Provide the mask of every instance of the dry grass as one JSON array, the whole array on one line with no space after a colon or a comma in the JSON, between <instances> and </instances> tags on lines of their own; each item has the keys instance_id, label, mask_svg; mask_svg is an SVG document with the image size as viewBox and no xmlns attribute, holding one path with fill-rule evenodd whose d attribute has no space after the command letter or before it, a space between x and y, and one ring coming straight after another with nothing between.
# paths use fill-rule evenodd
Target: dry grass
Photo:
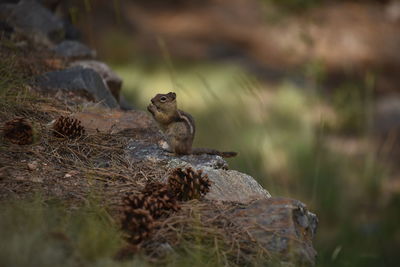
<instances>
[{"instance_id":1,"label":"dry grass","mask_svg":"<svg viewBox=\"0 0 400 267\"><path fill-rule=\"evenodd\" d=\"M5 122L16 117L22 117L32 124L34 131L34 144L27 146L19 146L8 143L4 140L0 140L0 148L2 152L0 158L0 198L4 199L14 194L22 197L25 193L30 194L37 190L41 190L43 195L51 197L55 195L64 199L83 201L91 191L95 191L102 195L110 204L116 204L125 192L134 192L141 188L146 181L160 177L165 171L154 165L142 163L135 163L125 156L124 149L131 135L120 135L97 132L89 134L77 140L71 140L53 137L50 123L61 116L68 116L79 110L79 106L69 106L54 98L48 98L39 94L29 85L35 75L55 69L60 66L53 66L48 62L56 62L57 58L45 51L38 49L19 48L2 40L0 44L0 74L2 78L0 84L0 129Z\"/></svg>"},{"instance_id":2,"label":"dry grass","mask_svg":"<svg viewBox=\"0 0 400 267\"><path fill-rule=\"evenodd\" d=\"M36 180L45 194L50 196L56 187L63 186L61 193L62 198L68 198L67 195L73 194L73 198L83 200L90 191L95 190L102 193L105 199L111 204L116 204L125 192L137 192L149 180L164 176L165 171L154 165L143 163L132 162L125 154L124 150L130 137L119 135L113 135L102 133L90 134L76 140L58 138L54 137L49 122L57 116L56 114L48 115L47 120L38 120L40 110L38 105L36 114L32 114L27 119L33 123L36 131L36 142L30 146L17 146L5 143L0 146L4 152L1 161L3 166L8 168L9 175L8 179L3 179L0 183L8 183L7 190L19 194L21 188L26 188L25 177L28 183L35 182L34 177L41 176ZM8 197L3 191L1 196ZM34 163L35 167L28 166ZM17 181L14 177L20 177Z\"/></svg>"},{"instance_id":3,"label":"dry grass","mask_svg":"<svg viewBox=\"0 0 400 267\"><path fill-rule=\"evenodd\" d=\"M169 217L159 221L157 228L152 235L150 240L146 241L142 246L149 260L156 263L162 264L171 261L171 253L177 257L174 259L180 263L179 256L188 254L195 258L204 258L203 260L198 259L200 263L206 260L208 265L223 266L235 266L251 265L265 263L272 260L272 255L256 241L248 231L243 230L243 226L236 224L232 212L241 206L239 204L231 203L217 203L210 201L203 201L193 200L188 202L183 203L180 211Z\"/></svg>"}]
</instances>

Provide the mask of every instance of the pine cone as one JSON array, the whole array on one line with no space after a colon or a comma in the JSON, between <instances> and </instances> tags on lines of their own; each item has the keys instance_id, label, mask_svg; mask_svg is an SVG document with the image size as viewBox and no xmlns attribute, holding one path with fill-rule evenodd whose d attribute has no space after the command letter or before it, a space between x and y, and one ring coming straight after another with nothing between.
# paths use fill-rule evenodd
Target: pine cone
<instances>
[{"instance_id":1,"label":"pine cone","mask_svg":"<svg viewBox=\"0 0 400 267\"><path fill-rule=\"evenodd\" d=\"M54 122L53 129L54 136L63 138L67 138L74 139L80 137L85 134L85 130L83 126L79 125L82 123L80 121L74 118L61 116Z\"/></svg>"},{"instance_id":2,"label":"pine cone","mask_svg":"<svg viewBox=\"0 0 400 267\"><path fill-rule=\"evenodd\" d=\"M145 209L149 211L154 218L158 218L167 213L171 210L175 211L179 210L179 205L177 204L175 196L169 190L168 186L161 183L154 182L147 184L143 191L138 195L132 195L123 199L123 205L131 207L135 209Z\"/></svg>"},{"instance_id":3,"label":"pine cone","mask_svg":"<svg viewBox=\"0 0 400 267\"><path fill-rule=\"evenodd\" d=\"M155 182L147 184L143 192L143 193L149 195L148 203L149 203L148 207L150 211L151 210L154 217L157 218L170 211L170 210L177 211L180 209L175 196L171 191L168 185L162 183Z\"/></svg>"},{"instance_id":4,"label":"pine cone","mask_svg":"<svg viewBox=\"0 0 400 267\"><path fill-rule=\"evenodd\" d=\"M146 196L152 196L158 195L163 193L160 192L164 192L168 190L168 188L165 184L158 182L148 182L142 192L140 192Z\"/></svg>"},{"instance_id":5,"label":"pine cone","mask_svg":"<svg viewBox=\"0 0 400 267\"><path fill-rule=\"evenodd\" d=\"M176 168L170 176L168 180L168 184L172 192L176 195L177 199L181 201L185 201L193 199L199 199L210 191L211 183L207 175L202 175L202 169L196 172L191 168L186 168L184 171L180 168Z\"/></svg>"},{"instance_id":6,"label":"pine cone","mask_svg":"<svg viewBox=\"0 0 400 267\"><path fill-rule=\"evenodd\" d=\"M25 145L32 144L33 142L33 130L31 125L23 118L16 118L14 119L9 121L4 124L4 131L3 129L4 138L10 142L16 144L21 145Z\"/></svg>"},{"instance_id":7,"label":"pine cone","mask_svg":"<svg viewBox=\"0 0 400 267\"><path fill-rule=\"evenodd\" d=\"M161 183L152 182L148 184L140 194L127 196L122 200L123 206L122 229L128 233L128 241L133 244L138 244L148 237L151 232L151 230L154 226L154 220L164 215L168 214L170 210L178 211L179 207L173 194L169 190L168 186Z\"/></svg>"},{"instance_id":8,"label":"pine cone","mask_svg":"<svg viewBox=\"0 0 400 267\"><path fill-rule=\"evenodd\" d=\"M124 214L122 220L122 228L128 235L127 239L130 243L135 244L139 244L144 240L149 237L154 226L154 220L149 211L145 209L135 209L128 206L124 210Z\"/></svg>"}]
</instances>

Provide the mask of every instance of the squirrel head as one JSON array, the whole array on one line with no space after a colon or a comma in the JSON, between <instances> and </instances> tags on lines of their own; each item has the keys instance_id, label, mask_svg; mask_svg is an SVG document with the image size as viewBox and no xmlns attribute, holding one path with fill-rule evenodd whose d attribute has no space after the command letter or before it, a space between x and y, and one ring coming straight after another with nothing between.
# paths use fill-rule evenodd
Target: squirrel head
<instances>
[{"instance_id":1,"label":"squirrel head","mask_svg":"<svg viewBox=\"0 0 400 267\"><path fill-rule=\"evenodd\" d=\"M167 94L158 94L154 97L151 100L152 104L156 106L159 109L163 111L175 111L177 108L176 98L176 94L174 92L170 92Z\"/></svg>"}]
</instances>

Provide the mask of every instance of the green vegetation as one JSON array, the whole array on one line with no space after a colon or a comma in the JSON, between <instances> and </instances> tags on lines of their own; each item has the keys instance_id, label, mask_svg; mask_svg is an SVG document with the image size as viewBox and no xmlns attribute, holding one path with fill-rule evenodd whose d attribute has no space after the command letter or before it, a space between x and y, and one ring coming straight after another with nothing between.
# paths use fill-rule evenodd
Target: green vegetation
<instances>
[{"instance_id":1,"label":"green vegetation","mask_svg":"<svg viewBox=\"0 0 400 267\"><path fill-rule=\"evenodd\" d=\"M287 11L297 11L304 10L308 8L313 7L321 3L324 0L262 0L267 3L272 3L277 6Z\"/></svg>"},{"instance_id":2,"label":"green vegetation","mask_svg":"<svg viewBox=\"0 0 400 267\"><path fill-rule=\"evenodd\" d=\"M134 258L129 258L122 261L116 259L120 252L126 245L123 240L122 234L118 229L117 224L101 203L101 199L92 196L82 207L69 207L59 200L45 200L39 194L25 200L11 200L3 204L0 208L0 233L2 237L0 243L0 266L107 266L151 266L155 264L162 266L243 266L234 264L239 258L240 235L225 236L223 232L212 226L211 221L201 221L196 205L201 206L200 202L187 205L188 214L177 216L168 227L154 238L160 240L168 239L172 235L174 240L178 242L173 248L165 244L164 248L158 243L156 248L144 248L148 250L168 252L160 261L151 260L140 254L136 254ZM247 255L247 261L260 264L267 258L261 251L256 255ZM223 243L227 238L238 239L234 245ZM250 244L240 244L246 246Z\"/></svg>"},{"instance_id":3,"label":"green vegetation","mask_svg":"<svg viewBox=\"0 0 400 267\"><path fill-rule=\"evenodd\" d=\"M79 209L69 210L56 200L45 202L39 195L30 200L20 201L11 201L2 205L0 209L0 233L1 237L0 248L0 266L76 266L79 262L85 265L90 264L94 266L109 266L112 257L121 243L120 235L107 212L94 200Z\"/></svg>"},{"instance_id":4,"label":"green vegetation","mask_svg":"<svg viewBox=\"0 0 400 267\"><path fill-rule=\"evenodd\" d=\"M16 66L17 62L15 56L11 56L2 54L0 54L0 105L2 106L7 104L10 100L14 102L18 102L22 100L26 95L26 90L22 90L25 86L26 78L18 71Z\"/></svg>"}]
</instances>

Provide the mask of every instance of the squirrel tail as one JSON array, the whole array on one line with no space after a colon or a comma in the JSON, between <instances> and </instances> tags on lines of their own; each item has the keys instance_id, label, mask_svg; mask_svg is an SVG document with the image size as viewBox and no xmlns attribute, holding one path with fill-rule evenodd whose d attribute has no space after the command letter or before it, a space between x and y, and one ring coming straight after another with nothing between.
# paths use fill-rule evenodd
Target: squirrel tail
<instances>
[{"instance_id":1,"label":"squirrel tail","mask_svg":"<svg viewBox=\"0 0 400 267\"><path fill-rule=\"evenodd\" d=\"M225 158L234 157L239 153L235 152L222 152L214 149L204 148L193 148L192 153L193 154L197 155L204 154L217 155Z\"/></svg>"}]
</instances>

